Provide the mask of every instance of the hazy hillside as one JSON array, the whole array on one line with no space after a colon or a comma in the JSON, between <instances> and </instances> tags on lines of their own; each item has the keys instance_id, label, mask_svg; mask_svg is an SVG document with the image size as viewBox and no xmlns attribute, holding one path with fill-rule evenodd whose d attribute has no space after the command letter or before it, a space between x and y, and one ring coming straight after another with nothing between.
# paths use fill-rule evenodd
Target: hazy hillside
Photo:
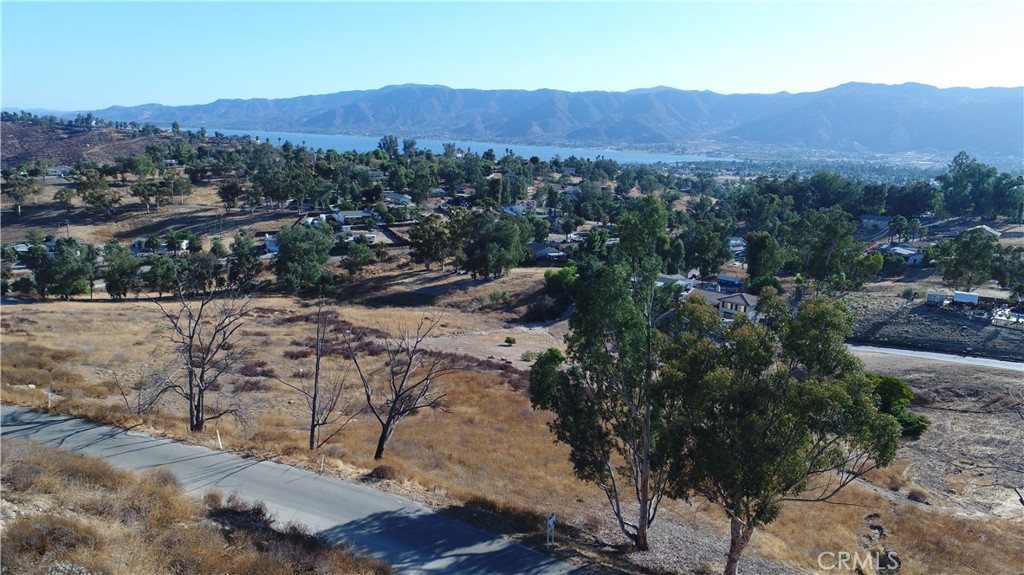
<instances>
[{"instance_id":1,"label":"hazy hillside","mask_svg":"<svg viewBox=\"0 0 1024 575\"><path fill-rule=\"evenodd\" d=\"M204 105L170 107L154 104L91 111L104 119L165 124L175 121L189 127L378 135L388 133L411 136L509 142L590 145L677 145L704 141L723 148L804 148L851 153L923 153L950 156L963 149L983 158L1020 158L1024 144L1024 92L1021 88L941 89L918 84L886 85L850 83L818 92L725 95L704 91L686 91L663 87L625 92L586 92L452 89L444 86L406 85L370 90L280 99L220 100Z\"/></svg>"}]
</instances>

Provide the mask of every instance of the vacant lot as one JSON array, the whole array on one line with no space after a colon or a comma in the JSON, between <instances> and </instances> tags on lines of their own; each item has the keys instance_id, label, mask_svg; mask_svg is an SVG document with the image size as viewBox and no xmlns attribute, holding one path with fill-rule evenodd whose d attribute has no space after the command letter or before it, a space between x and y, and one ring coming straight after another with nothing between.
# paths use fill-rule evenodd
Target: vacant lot
<instances>
[{"instance_id":1,"label":"vacant lot","mask_svg":"<svg viewBox=\"0 0 1024 575\"><path fill-rule=\"evenodd\" d=\"M936 350L957 354L977 355L1015 361L1024 361L1024 324L1000 325L983 318L969 316L950 309L929 307L919 300L910 304L900 298L863 293L852 293L843 298L857 319L854 336L857 340L894 346Z\"/></svg>"},{"instance_id":2,"label":"vacant lot","mask_svg":"<svg viewBox=\"0 0 1024 575\"><path fill-rule=\"evenodd\" d=\"M531 326L510 322L541 281L534 269L492 282L477 282L455 274L398 266L366 281L391 288L376 291L353 285L358 302L428 292L430 299L402 309L337 301L330 307L356 327L393 329L429 317L443 316L430 346L452 352L462 368L442 381L447 410L418 415L403 422L382 462L371 459L378 426L363 414L323 450L327 471L412 496L528 544L542 541L540 518L554 510L565 525L562 549L580 560L591 557L626 571L650 568L686 572L723 562L727 538L724 516L699 502L668 504L654 527L651 552L622 555L623 540L611 520L600 492L573 478L565 447L552 442L545 413L533 411L523 390L528 363L520 359L522 352L560 344L566 322ZM1021 544L992 551L991 541L1024 542L1023 512L1014 507L1011 486L1024 480L1012 446L1024 444L1024 425L1012 418L1020 407L1020 381L1012 373L866 356L868 369L905 377L920 395L916 408L933 420L933 428L920 439L907 442L895 467L851 488L842 499L853 506L791 504L778 522L755 536L747 570L763 573L812 572L817 554L829 549L866 549L877 543L900 554L906 573L959 572L970 556L974 570L998 574L1021 561ZM166 341L167 328L149 301L118 303L96 300L5 305L3 311L3 400L46 406L46 390L54 390L54 408L213 446L218 429L228 449L271 455L298 465L319 466L319 455L304 449L305 400L270 377L255 385L226 385L214 395L214 401L240 403L244 419L222 420L203 434L188 434L183 401L167 394L155 412L143 418L128 413L119 390L146 372L169 368L172 355ZM262 297L254 301L255 312L241 331L252 363L264 372L298 384L311 369L312 358L299 352L311 341L310 304L287 297ZM342 375L349 367L340 355L325 360L326 370ZM362 392L352 385L346 395L349 412L359 409ZM508 304L490 304L488 293L508 291ZM868 537L884 529L885 542ZM504 344L507 335L516 337L516 345ZM392 477L379 482L370 475ZM387 469L371 474L382 463Z\"/></svg>"}]
</instances>

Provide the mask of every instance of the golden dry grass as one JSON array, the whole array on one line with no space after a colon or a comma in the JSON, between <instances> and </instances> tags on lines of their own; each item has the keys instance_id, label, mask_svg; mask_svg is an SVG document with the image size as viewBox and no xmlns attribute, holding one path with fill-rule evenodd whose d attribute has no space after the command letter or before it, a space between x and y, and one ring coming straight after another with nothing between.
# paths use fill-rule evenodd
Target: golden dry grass
<instances>
[{"instance_id":1,"label":"golden dry grass","mask_svg":"<svg viewBox=\"0 0 1024 575\"><path fill-rule=\"evenodd\" d=\"M763 553L803 569L817 571L817 556L823 552L879 552L894 551L902 561L900 573L919 574L976 572L993 574L1011 573L1024 556L1024 525L1017 521L987 517L966 517L935 510L925 505L888 496L874 487L856 484L849 487L837 497L834 504L791 504L785 507L779 520L754 537L753 544ZM873 538L871 526L883 529L881 537Z\"/></svg>"},{"instance_id":2,"label":"golden dry grass","mask_svg":"<svg viewBox=\"0 0 1024 575\"><path fill-rule=\"evenodd\" d=\"M210 494L202 504L181 491L172 475L158 470L141 475L115 469L103 461L28 442L4 441L2 474L4 517L17 516L1 525L0 562L4 573L33 574L73 571L74 565L96 574L131 575L142 573L232 573L277 574L323 573L388 574L392 570L382 562L349 553L345 548L331 548L299 529L287 526L280 532L270 527L273 521L260 505L245 504L234 498Z\"/></svg>"},{"instance_id":3,"label":"golden dry grass","mask_svg":"<svg viewBox=\"0 0 1024 575\"><path fill-rule=\"evenodd\" d=\"M425 412L403 420L381 462L371 459L380 426L365 413L318 454L306 450L305 405L300 395L270 379L266 389L235 394L251 412L245 424L229 419L217 421L203 434L187 433L181 400L167 395L157 411L142 419L130 415L109 383L115 375L123 376L165 363L170 353L163 338L166 330L152 304L75 301L4 307L3 400L45 406L45 392L6 382L8 365L58 374L61 369L82 379L54 407L63 411L161 433L212 446L218 429L227 449L279 455L295 464L316 467L322 453L326 471L353 478L365 477L382 464L389 468L381 485L444 508L494 510L517 518L510 531L528 538L540 528L537 519L555 509L583 533L607 519L607 505L597 488L574 479L564 445L554 444L546 425L549 414L533 411L525 394L510 387L504 374L488 369L468 369L444 377L436 390L447 395L448 412ZM900 554L906 573L958 572L965 564L991 574L1021 558L1020 546L993 553L992 541L1024 541L1020 522L955 516L945 510L908 501L905 496L915 485L912 471L903 462L870 478L879 488L852 486L839 500L855 505L790 504L777 522L753 537L753 550L800 570L814 570L812 562L822 550L865 549L866 515L876 513L886 530L885 545ZM310 372L313 358L285 354L308 345L313 325L301 320L315 310L310 304L286 297L260 297L254 300L254 313L241 331L253 356L283 379L300 383L300 369ZM407 324L444 312L441 334L469 339L506 329L499 315L439 307L391 309L332 304L342 318L361 328ZM712 527L726 541L726 521L718 511L668 504L664 518ZM324 369L340 374L349 366L340 355L327 356ZM352 374L346 399L354 410L362 399ZM457 296L463 304L494 286L487 284ZM25 355L53 359L47 364L17 359ZM501 285L527 285L530 281L519 275ZM220 392L225 400L233 398L230 385ZM92 385L103 391L85 391Z\"/></svg>"}]
</instances>

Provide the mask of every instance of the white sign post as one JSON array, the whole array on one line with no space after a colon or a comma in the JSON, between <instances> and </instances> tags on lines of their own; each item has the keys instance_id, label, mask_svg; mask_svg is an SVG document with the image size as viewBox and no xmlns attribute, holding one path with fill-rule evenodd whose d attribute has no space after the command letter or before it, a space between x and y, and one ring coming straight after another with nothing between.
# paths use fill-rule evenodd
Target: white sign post
<instances>
[{"instance_id":1,"label":"white sign post","mask_svg":"<svg viewBox=\"0 0 1024 575\"><path fill-rule=\"evenodd\" d=\"M556 516L555 513L551 513L547 518L546 539L546 545L549 546L554 543L554 533Z\"/></svg>"}]
</instances>

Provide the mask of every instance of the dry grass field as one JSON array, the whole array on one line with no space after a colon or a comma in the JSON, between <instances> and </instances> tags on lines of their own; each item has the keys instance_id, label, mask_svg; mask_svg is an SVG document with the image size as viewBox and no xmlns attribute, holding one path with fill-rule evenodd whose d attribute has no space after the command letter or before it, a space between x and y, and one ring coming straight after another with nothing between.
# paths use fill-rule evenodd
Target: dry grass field
<instances>
[{"instance_id":1,"label":"dry grass field","mask_svg":"<svg viewBox=\"0 0 1024 575\"><path fill-rule=\"evenodd\" d=\"M448 409L417 415L402 422L382 462L371 459L378 429L371 416L361 415L323 450L326 471L407 495L528 544L541 541L540 519L555 510L566 527L563 551L580 560L597 559L614 570L690 572L721 564L727 540L724 516L700 502L669 504L654 528L652 552L626 555L599 490L573 478L565 447L553 443L545 413L533 411L523 390L528 363L519 360L520 353L560 344L565 322L531 326L509 323L517 304L539 281L533 270L480 285L460 276L409 268L383 272L371 281L387 284L387 274L402 275L380 296L449 283L430 307L387 308L340 302L330 306L356 328L387 329L444 314L430 346L452 352L463 367L440 382ZM1024 442L1024 426L1013 428L1013 389L1021 390L1012 373L990 370L952 371L883 358L868 359L867 368L905 377L923 399L918 409L933 420L933 428L920 440L907 442L898 464L843 494L844 505L791 504L777 523L754 536L748 566L764 573L815 572L817 553L832 550L892 549L903 559L903 573L1008 572L1024 558L1024 512L1005 503L1013 500L1009 486L1024 476L1004 473L970 479L955 470L976 471L992 464L993 453ZM298 465L318 467L320 454L305 450L304 403L300 395L268 377L258 385L230 384L213 394L214 401L243 405L244 420L221 419L201 434L187 433L183 401L167 394L155 412L142 418L127 411L118 388L150 370L163 369L171 358L164 325L152 302L88 301L27 303L2 307L2 400L45 407L51 390L53 409L212 446L218 429L227 449L267 455ZM299 353L310 344L312 304L291 298L267 296L254 299L254 313L241 330L251 363L263 372L295 383L311 370L312 358ZM349 372L348 406L357 410L361 397L349 365L340 355L329 355L324 364L333 373ZM495 290L510 292L508 309L480 306L479 295ZM977 451L974 467L966 469L962 460ZM958 397L963 381L978 382ZM514 347L502 343L507 334L518 338ZM991 412L978 415L975 400Z\"/></svg>"},{"instance_id":2,"label":"dry grass field","mask_svg":"<svg viewBox=\"0 0 1024 575\"><path fill-rule=\"evenodd\" d=\"M200 502L180 490L173 475L158 471L142 475L116 469L101 460L18 440L4 441L2 461L3 492L0 501L0 568L5 573L24 575L98 573L114 575L136 575L144 573L244 573L258 575L292 575L322 573L340 573L384 575L392 573L389 566L377 560L354 555L341 548L329 547L295 525L277 525L262 505L245 503L232 496L211 492Z\"/></svg>"}]
</instances>

